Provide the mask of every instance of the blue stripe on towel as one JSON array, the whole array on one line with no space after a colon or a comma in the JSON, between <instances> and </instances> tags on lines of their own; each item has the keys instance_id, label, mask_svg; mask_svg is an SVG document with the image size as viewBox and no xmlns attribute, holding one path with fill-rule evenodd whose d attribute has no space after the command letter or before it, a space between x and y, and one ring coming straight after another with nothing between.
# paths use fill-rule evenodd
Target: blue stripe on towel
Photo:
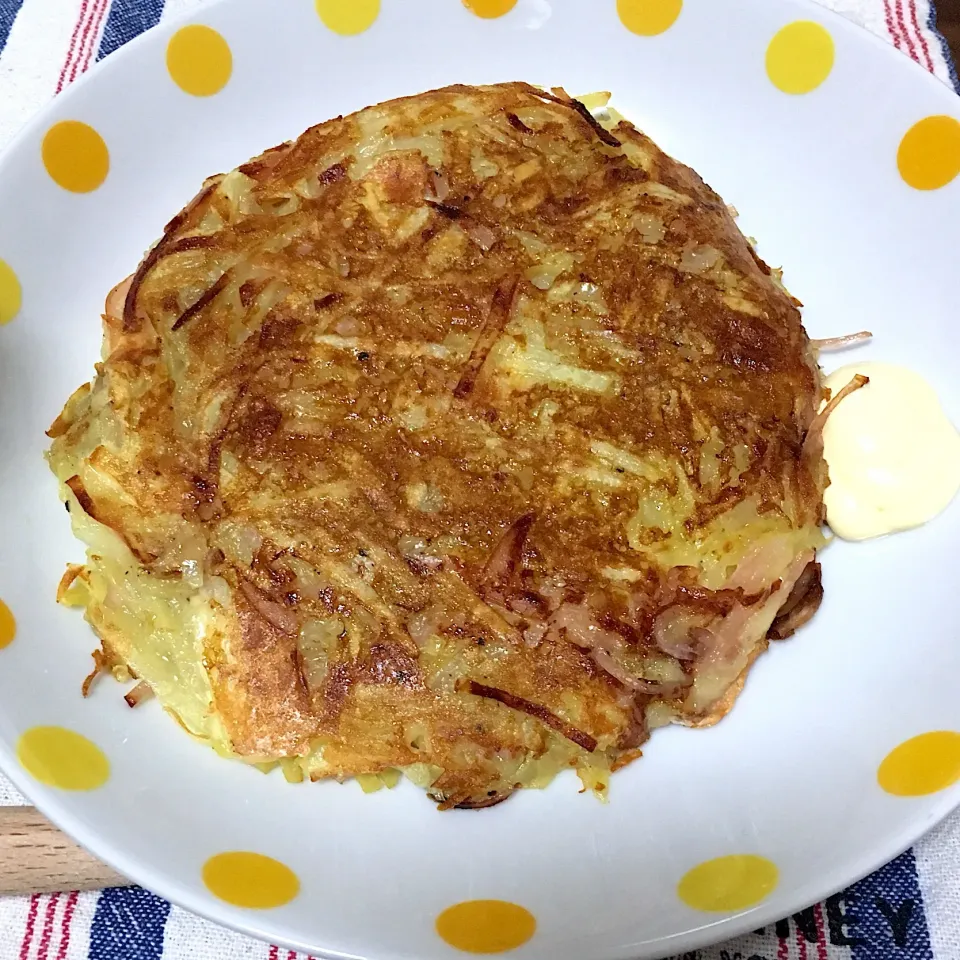
<instances>
[{"instance_id":1,"label":"blue stripe on towel","mask_svg":"<svg viewBox=\"0 0 960 960\"><path fill-rule=\"evenodd\" d=\"M97 59L101 60L121 46L158 23L162 14L165 0L114 0L101 38Z\"/></svg>"},{"instance_id":2,"label":"blue stripe on towel","mask_svg":"<svg viewBox=\"0 0 960 960\"><path fill-rule=\"evenodd\" d=\"M851 943L853 960L934 960L913 853L909 850L852 887L844 895L846 902L846 931Z\"/></svg>"},{"instance_id":3,"label":"blue stripe on towel","mask_svg":"<svg viewBox=\"0 0 960 960\"><path fill-rule=\"evenodd\" d=\"M103 891L98 900L90 932L89 960L160 960L163 950L165 925L171 909L170 904L141 888L110 888Z\"/></svg>"},{"instance_id":4,"label":"blue stripe on towel","mask_svg":"<svg viewBox=\"0 0 960 960\"><path fill-rule=\"evenodd\" d=\"M0 53L2 53L6 43L14 21L23 3L23 0L0 0Z\"/></svg>"}]
</instances>

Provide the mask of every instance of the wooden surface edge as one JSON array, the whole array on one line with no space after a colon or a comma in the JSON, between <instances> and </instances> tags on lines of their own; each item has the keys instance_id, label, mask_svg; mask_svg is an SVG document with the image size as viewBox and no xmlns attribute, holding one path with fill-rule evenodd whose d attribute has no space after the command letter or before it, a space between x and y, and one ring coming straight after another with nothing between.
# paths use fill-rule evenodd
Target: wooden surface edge
<instances>
[{"instance_id":1,"label":"wooden surface edge","mask_svg":"<svg viewBox=\"0 0 960 960\"><path fill-rule=\"evenodd\" d=\"M91 890L114 886L129 886L130 882L102 863L66 836L33 807L0 806L0 895L27 895L38 893Z\"/></svg>"},{"instance_id":2,"label":"wooden surface edge","mask_svg":"<svg viewBox=\"0 0 960 960\"><path fill-rule=\"evenodd\" d=\"M949 45L955 62L960 62L960 0L937 0L934 4L937 16L937 26Z\"/></svg>"}]
</instances>

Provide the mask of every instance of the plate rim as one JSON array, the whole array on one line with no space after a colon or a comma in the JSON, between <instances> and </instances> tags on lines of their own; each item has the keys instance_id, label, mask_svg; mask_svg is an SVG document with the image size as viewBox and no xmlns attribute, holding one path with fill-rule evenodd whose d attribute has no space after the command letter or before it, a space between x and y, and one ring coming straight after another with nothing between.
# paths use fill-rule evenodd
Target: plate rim
<instances>
[{"instance_id":1,"label":"plate rim","mask_svg":"<svg viewBox=\"0 0 960 960\"><path fill-rule=\"evenodd\" d=\"M31 778L18 762L14 745L0 735L0 770L30 803L77 844L127 879L191 914L237 933L328 960L378 960L373 955L321 948L290 936L267 933L258 923L256 910L235 914L229 904L218 901L212 894L193 893L173 874L155 870L146 860L128 855L104 833L88 826L67 793L61 796ZM722 943L778 921L784 916L805 909L855 884L898 857L960 809L960 788L948 790L926 812L918 810L915 816L885 844L873 844L852 870L832 869L822 883L807 885L815 891L800 898L795 907L784 910L767 900L745 910L666 937L622 945L618 950L590 956L584 960L656 960ZM252 2L248 0L208 0L203 6L181 11L151 27L98 62L38 110L0 151L0 172L8 158L26 147L25 143L88 84L136 55L142 46L158 43L182 25L205 22L212 9ZM891 71L906 69L938 97L945 96L954 114L960 114L960 93L899 49L865 27L814 0L777 0L779 8L799 7L813 20L822 20L872 46L889 59ZM742 9L743 0L718 0L735 9ZM431 0L404 0L405 4L427 4ZM417 955L400 953L411 960L418 960ZM574 0L550 0L559 4ZM751 6L763 0L748 0ZM603 0L611 6L616 0Z\"/></svg>"}]
</instances>

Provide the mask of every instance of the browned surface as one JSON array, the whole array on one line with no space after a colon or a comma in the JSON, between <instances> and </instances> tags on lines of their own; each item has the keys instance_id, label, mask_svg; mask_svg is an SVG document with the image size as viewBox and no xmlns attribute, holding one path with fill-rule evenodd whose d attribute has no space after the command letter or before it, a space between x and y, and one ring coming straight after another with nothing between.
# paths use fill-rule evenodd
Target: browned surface
<instances>
[{"instance_id":1,"label":"browned surface","mask_svg":"<svg viewBox=\"0 0 960 960\"><path fill-rule=\"evenodd\" d=\"M169 561L172 543L195 537L212 548L226 522L254 527L261 542L252 563L239 564L217 547L205 553L206 573L226 580L233 598L225 634L205 651L216 703L237 754L264 758L324 748L315 776L343 776L426 760L446 770L433 792L449 804L511 790L512 760L567 749L571 766L596 749L609 765L644 739L643 706L658 693L680 706L699 657L671 662L684 679L670 686L645 676L653 623L663 608L683 601L709 624L751 598L697 588L694 574L662 569L652 554L666 542L695 542L704 525L748 497L788 529L817 525L823 479L820 460L800 456L820 388L798 311L740 234L720 198L628 124L600 132L578 107L516 83L495 88L451 88L323 124L243 168L252 179L240 210L216 177L143 262L120 310L107 317L109 390L127 428L121 448L97 447L89 463L122 487L125 497L106 497L89 484L73 484L84 510L115 529L157 575L179 576ZM636 681L624 687L552 620L563 603L586 607ZM438 126L439 163L410 146L386 151L364 170L352 153L374 127L398 141ZM309 673L299 631L314 620L343 624L320 676ZM678 470L694 499L676 525L634 524L634 544L625 533L642 503L671 502L679 496ZM614 467L591 451L598 440L628 452L643 468ZM539 342L561 367L516 366ZM703 479L707 441L717 445L717 475ZM437 642L415 639L415 617L430 619ZM55 431L71 444L87 424L61 421ZM601 571L611 567L633 570L630 582L611 583ZM522 531L492 560L497 543L522 519ZM536 270L559 256L561 268L546 281ZM497 170L477 173L477 151Z\"/></svg>"}]
</instances>

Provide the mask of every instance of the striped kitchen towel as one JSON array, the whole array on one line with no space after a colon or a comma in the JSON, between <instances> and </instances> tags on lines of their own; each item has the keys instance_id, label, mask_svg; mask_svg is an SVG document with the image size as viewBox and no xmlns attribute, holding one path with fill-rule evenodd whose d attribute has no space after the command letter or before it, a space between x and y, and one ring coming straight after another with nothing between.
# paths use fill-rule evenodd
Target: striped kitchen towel
<instances>
[{"instance_id":1,"label":"striped kitchen towel","mask_svg":"<svg viewBox=\"0 0 960 960\"><path fill-rule=\"evenodd\" d=\"M952 818L914 848L845 892L740 939L685 957L706 960L960 960L960 815ZM297 954L238 935L186 913L140 888L0 899L0 960L287 960L300 960ZM200 7L207 0L0 0L0 150L32 115L97 61L163 19ZM822 0L825 4L882 37L960 92L956 70L936 25L932 0ZM26 802L0 776L0 805Z\"/></svg>"}]
</instances>

